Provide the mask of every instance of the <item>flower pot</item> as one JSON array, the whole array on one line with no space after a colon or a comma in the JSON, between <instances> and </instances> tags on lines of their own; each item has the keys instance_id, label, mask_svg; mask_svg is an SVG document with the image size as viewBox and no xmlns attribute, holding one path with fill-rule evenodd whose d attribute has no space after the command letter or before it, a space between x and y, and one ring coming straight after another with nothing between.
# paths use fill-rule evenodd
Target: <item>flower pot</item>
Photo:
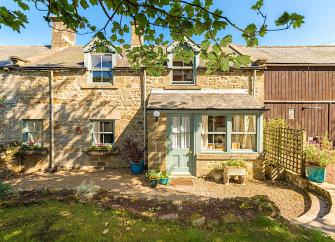
<instances>
[{"instance_id":1,"label":"flower pot","mask_svg":"<svg viewBox=\"0 0 335 242\"><path fill-rule=\"evenodd\" d=\"M150 180L150 187L154 188L158 185L159 181L160 180Z\"/></svg>"},{"instance_id":2,"label":"flower pot","mask_svg":"<svg viewBox=\"0 0 335 242\"><path fill-rule=\"evenodd\" d=\"M320 183L323 183L325 181L326 177L326 169L325 167L315 166L306 166L305 171L306 171L306 175L308 179L308 180Z\"/></svg>"},{"instance_id":3,"label":"flower pot","mask_svg":"<svg viewBox=\"0 0 335 242\"><path fill-rule=\"evenodd\" d=\"M161 178L159 181L159 183L163 185L167 185L169 181L169 178Z\"/></svg>"},{"instance_id":4,"label":"flower pot","mask_svg":"<svg viewBox=\"0 0 335 242\"><path fill-rule=\"evenodd\" d=\"M144 162L142 161L138 163L135 162L131 162L131 168L130 166L132 174L137 175L142 173L144 166Z\"/></svg>"}]
</instances>

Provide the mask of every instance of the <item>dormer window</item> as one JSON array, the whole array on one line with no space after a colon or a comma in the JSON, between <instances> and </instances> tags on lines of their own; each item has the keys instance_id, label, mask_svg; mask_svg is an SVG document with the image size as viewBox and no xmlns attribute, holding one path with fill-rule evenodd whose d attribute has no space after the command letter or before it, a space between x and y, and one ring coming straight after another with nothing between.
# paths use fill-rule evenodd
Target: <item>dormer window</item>
<instances>
[{"instance_id":1,"label":"dormer window","mask_svg":"<svg viewBox=\"0 0 335 242\"><path fill-rule=\"evenodd\" d=\"M188 63L182 60L178 60L174 55L172 70L172 84L195 84L196 65L195 64L196 60L195 59L192 61Z\"/></svg>"},{"instance_id":2,"label":"dormer window","mask_svg":"<svg viewBox=\"0 0 335 242\"><path fill-rule=\"evenodd\" d=\"M104 83L108 83L112 84L113 82L113 59L112 54L106 53L90 53L90 66L89 64L90 78L91 82L95 84Z\"/></svg>"},{"instance_id":3,"label":"dormer window","mask_svg":"<svg viewBox=\"0 0 335 242\"><path fill-rule=\"evenodd\" d=\"M176 41L167 47L168 59L169 59L168 63L168 67L170 70L171 84L176 85L196 85L196 71L199 64L199 59L200 61L199 55L201 48L190 39L185 37L183 42ZM194 52L194 58L191 60L185 60L180 57L175 53L177 47L181 47L184 49L190 50Z\"/></svg>"}]
</instances>

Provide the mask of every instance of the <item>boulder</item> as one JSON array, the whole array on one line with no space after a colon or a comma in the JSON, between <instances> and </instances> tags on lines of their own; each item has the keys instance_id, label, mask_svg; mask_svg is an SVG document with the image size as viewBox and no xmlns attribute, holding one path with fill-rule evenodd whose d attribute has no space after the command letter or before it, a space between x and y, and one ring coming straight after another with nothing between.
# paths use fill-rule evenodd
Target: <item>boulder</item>
<instances>
[{"instance_id":1,"label":"boulder","mask_svg":"<svg viewBox=\"0 0 335 242\"><path fill-rule=\"evenodd\" d=\"M159 218L162 220L177 220L179 219L179 215L174 213L169 213L171 214L165 214L160 216Z\"/></svg>"},{"instance_id":2,"label":"boulder","mask_svg":"<svg viewBox=\"0 0 335 242\"><path fill-rule=\"evenodd\" d=\"M221 221L226 224L235 224L240 222L241 220L238 216L232 213L227 213L229 214L226 214L221 217Z\"/></svg>"},{"instance_id":3,"label":"boulder","mask_svg":"<svg viewBox=\"0 0 335 242\"><path fill-rule=\"evenodd\" d=\"M193 214L190 219L190 221L191 225L195 227L199 227L204 225L206 221L206 218L203 216L197 213L195 214Z\"/></svg>"}]
</instances>

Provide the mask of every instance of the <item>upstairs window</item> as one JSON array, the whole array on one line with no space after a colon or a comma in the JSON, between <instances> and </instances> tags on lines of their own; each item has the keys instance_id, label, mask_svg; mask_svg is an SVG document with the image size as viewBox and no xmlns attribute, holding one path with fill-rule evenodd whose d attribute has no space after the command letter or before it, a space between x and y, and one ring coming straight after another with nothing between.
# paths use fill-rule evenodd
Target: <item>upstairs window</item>
<instances>
[{"instance_id":1,"label":"upstairs window","mask_svg":"<svg viewBox=\"0 0 335 242\"><path fill-rule=\"evenodd\" d=\"M23 140L23 144L28 145L42 145L42 120L23 120L22 135Z\"/></svg>"},{"instance_id":2,"label":"upstairs window","mask_svg":"<svg viewBox=\"0 0 335 242\"><path fill-rule=\"evenodd\" d=\"M91 121L91 143L94 145L100 145L113 144L114 142L114 129L115 125L113 120L109 121L104 121Z\"/></svg>"},{"instance_id":3,"label":"upstairs window","mask_svg":"<svg viewBox=\"0 0 335 242\"><path fill-rule=\"evenodd\" d=\"M95 54L91 53L90 56L90 68L91 82L95 84L104 83L108 83L112 84L113 82L113 72L112 68L113 68L112 58L112 54L105 54L97 53Z\"/></svg>"},{"instance_id":4,"label":"upstairs window","mask_svg":"<svg viewBox=\"0 0 335 242\"><path fill-rule=\"evenodd\" d=\"M183 60L176 58L175 55L173 59L172 74L172 84L195 84L195 70L196 72L195 63L195 57L191 62L187 63Z\"/></svg>"}]
</instances>

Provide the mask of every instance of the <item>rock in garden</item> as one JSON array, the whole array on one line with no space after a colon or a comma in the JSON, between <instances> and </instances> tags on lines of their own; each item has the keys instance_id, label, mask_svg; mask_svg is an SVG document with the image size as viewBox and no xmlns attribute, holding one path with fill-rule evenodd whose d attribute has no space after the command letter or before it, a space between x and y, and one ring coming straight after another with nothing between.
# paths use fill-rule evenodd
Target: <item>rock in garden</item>
<instances>
[{"instance_id":1,"label":"rock in garden","mask_svg":"<svg viewBox=\"0 0 335 242\"><path fill-rule=\"evenodd\" d=\"M192 225L192 226L197 227L203 226L205 223L206 219L205 217L201 215L196 213L197 214L193 214L190 219L190 221Z\"/></svg>"},{"instance_id":2,"label":"rock in garden","mask_svg":"<svg viewBox=\"0 0 335 242\"><path fill-rule=\"evenodd\" d=\"M176 200L172 202L173 205L178 206L182 205L183 201L179 200Z\"/></svg>"},{"instance_id":3,"label":"rock in garden","mask_svg":"<svg viewBox=\"0 0 335 242\"><path fill-rule=\"evenodd\" d=\"M222 222L226 224L235 224L240 222L240 218L236 215L232 213L230 213L223 215L221 218Z\"/></svg>"},{"instance_id":4,"label":"rock in garden","mask_svg":"<svg viewBox=\"0 0 335 242\"><path fill-rule=\"evenodd\" d=\"M171 214L166 214L159 217L160 219L165 220L177 220L179 219L179 215L174 213L169 213Z\"/></svg>"}]
</instances>

